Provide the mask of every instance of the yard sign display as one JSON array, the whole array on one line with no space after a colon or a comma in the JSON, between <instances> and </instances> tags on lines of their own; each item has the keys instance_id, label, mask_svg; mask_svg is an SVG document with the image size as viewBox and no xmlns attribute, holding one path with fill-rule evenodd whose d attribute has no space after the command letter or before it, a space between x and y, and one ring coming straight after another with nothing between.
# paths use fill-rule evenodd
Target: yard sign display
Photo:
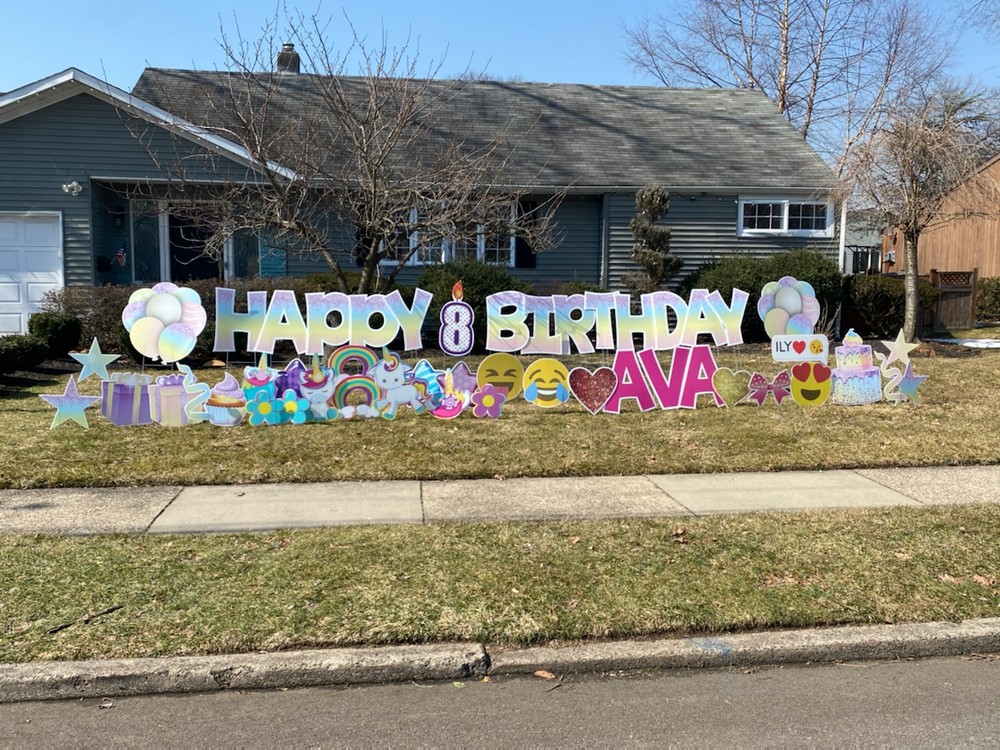
<instances>
[{"instance_id":1,"label":"yard sign display","mask_svg":"<svg viewBox=\"0 0 1000 750\"><path fill-rule=\"evenodd\" d=\"M255 426L361 419L393 420L404 411L450 421L468 411L475 418L499 419L507 403L518 397L547 410L577 400L590 414L619 414L625 405L642 411L697 408L700 397L720 408L742 403L817 406L829 400L846 404L869 403L874 371L878 389L891 402L920 401L916 389L924 378L913 374L904 343L892 342L889 357L880 356L881 369L871 364L871 349L849 337L836 351L837 369L829 369L827 337L813 333L820 311L811 285L786 276L763 287L757 311L772 341L773 360L797 364L774 375L718 368L713 348L743 344L741 327L749 295L736 288L727 302L718 291L694 289L686 299L670 291L657 291L633 300L628 294L609 292L540 296L505 290L486 299L486 356L474 373L464 360L438 368L424 358L412 363L388 346L401 341L403 353L422 349L425 323L433 296L418 288L409 303L397 291L383 295L309 293L300 301L292 291L249 292L239 306L233 289L217 288L214 348L219 354L236 351L236 334L243 334L259 359L238 377L228 372L215 386L200 382L187 365L177 365L178 372L159 376L105 370L113 355L103 355L95 339L90 352L73 356L85 366L80 379L92 373L102 376L102 397L79 397L72 383L63 396L42 396L54 405L64 404L52 426L70 420L88 426L82 409L100 401L102 415L117 425L159 424L172 427L205 422L222 427ZM208 320L197 292L163 282L133 294L121 317L136 350L155 361L174 363L189 355ZM437 342L444 354L457 359L468 354L475 344L474 315L458 282L440 313ZM610 366L568 368L559 357L609 352ZM277 342L290 342L299 355L280 370L270 362ZM666 369L657 355L665 350L673 353Z\"/></svg>"}]
</instances>

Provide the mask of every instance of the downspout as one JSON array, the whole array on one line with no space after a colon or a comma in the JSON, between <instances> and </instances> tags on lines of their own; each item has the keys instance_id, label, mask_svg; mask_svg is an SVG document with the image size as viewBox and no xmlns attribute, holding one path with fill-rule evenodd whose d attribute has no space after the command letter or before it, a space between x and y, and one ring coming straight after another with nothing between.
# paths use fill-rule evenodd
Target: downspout
<instances>
[{"instance_id":1,"label":"downspout","mask_svg":"<svg viewBox=\"0 0 1000 750\"><path fill-rule=\"evenodd\" d=\"M606 290L608 286L610 259L609 261L610 223L609 219L610 201L610 197L608 193L604 193L602 200L601 228L600 263L599 282L600 286Z\"/></svg>"},{"instance_id":2,"label":"downspout","mask_svg":"<svg viewBox=\"0 0 1000 750\"><path fill-rule=\"evenodd\" d=\"M846 198L841 204L840 227L839 247L840 261L840 269L843 274L847 274L846 241L847 213L846 202Z\"/></svg>"}]
</instances>

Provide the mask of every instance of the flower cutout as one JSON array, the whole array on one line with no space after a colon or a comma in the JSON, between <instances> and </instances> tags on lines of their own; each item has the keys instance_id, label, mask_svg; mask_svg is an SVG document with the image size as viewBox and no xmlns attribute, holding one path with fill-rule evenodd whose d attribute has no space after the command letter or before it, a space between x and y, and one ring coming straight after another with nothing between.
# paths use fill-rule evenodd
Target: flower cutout
<instances>
[{"instance_id":1,"label":"flower cutout","mask_svg":"<svg viewBox=\"0 0 1000 750\"><path fill-rule=\"evenodd\" d=\"M247 402L246 406L251 426L259 426L264 424L273 425L280 424L283 419L283 400L272 400L266 392L261 391L255 394L254 398Z\"/></svg>"},{"instance_id":2,"label":"flower cutout","mask_svg":"<svg viewBox=\"0 0 1000 750\"><path fill-rule=\"evenodd\" d=\"M475 392L472 396L472 402L474 406L473 413L476 418L482 418L486 417L495 419L500 417L502 406L507 399L506 390L497 388L490 384L484 384L481 389Z\"/></svg>"},{"instance_id":3,"label":"flower cutout","mask_svg":"<svg viewBox=\"0 0 1000 750\"><path fill-rule=\"evenodd\" d=\"M307 399L299 397L294 390L287 389L279 402L282 415L294 424L301 424L307 422L310 407L310 403Z\"/></svg>"}]
</instances>

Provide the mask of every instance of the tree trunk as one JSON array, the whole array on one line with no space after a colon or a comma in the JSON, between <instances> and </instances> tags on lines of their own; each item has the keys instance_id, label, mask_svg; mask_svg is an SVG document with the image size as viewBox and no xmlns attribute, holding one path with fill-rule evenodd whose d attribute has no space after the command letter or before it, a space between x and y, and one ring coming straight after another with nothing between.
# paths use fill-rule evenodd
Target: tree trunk
<instances>
[{"instance_id":1,"label":"tree trunk","mask_svg":"<svg viewBox=\"0 0 1000 750\"><path fill-rule=\"evenodd\" d=\"M920 234L905 232L905 250L906 262L904 283L905 297L905 312L903 330L904 337L907 342L912 342L916 340L917 334L918 317L920 313L919 302L919 291L917 247Z\"/></svg>"}]
</instances>

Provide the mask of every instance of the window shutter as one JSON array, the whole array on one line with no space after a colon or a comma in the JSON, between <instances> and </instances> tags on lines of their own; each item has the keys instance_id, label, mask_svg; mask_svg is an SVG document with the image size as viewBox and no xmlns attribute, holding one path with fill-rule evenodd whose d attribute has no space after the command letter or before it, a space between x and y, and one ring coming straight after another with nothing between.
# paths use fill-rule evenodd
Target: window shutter
<instances>
[{"instance_id":1,"label":"window shutter","mask_svg":"<svg viewBox=\"0 0 1000 750\"><path fill-rule=\"evenodd\" d=\"M515 236L514 267L519 268L536 268L536 256L530 243L521 236ZM523 219L523 224L530 226L535 222L535 212L538 208L538 204L534 201L523 200L518 202L517 210L519 220Z\"/></svg>"}]
</instances>

